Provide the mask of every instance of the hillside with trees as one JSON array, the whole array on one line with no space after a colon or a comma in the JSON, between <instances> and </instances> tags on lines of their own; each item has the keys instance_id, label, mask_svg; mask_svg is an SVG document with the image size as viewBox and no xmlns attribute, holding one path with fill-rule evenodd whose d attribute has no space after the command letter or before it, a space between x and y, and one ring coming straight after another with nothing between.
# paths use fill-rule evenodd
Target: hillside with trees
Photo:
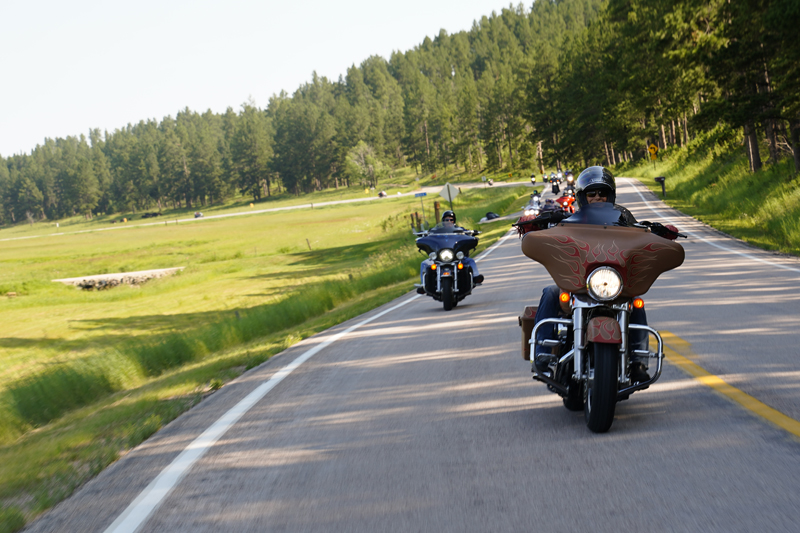
<instances>
[{"instance_id":1,"label":"hillside with trees","mask_svg":"<svg viewBox=\"0 0 800 533\"><path fill-rule=\"evenodd\" d=\"M737 136L753 172L789 156L800 170L800 43L791 32L800 20L800 4L795 0L536 0L531 7L512 7L475 21L471 30L450 35L444 30L411 50L385 58L374 56L349 69L336 81L315 75L292 94L275 94L263 110L251 102L221 114L183 109L174 117L144 121L109 132L93 130L86 136L48 139L29 153L0 158L0 224L82 215L208 205L241 195L257 200L283 191L295 194L328 188L376 186L396 168L411 167L420 174L545 167L580 167L595 163L611 165L647 157L646 145L685 146L693 137L723 125L729 136Z\"/></svg>"}]
</instances>

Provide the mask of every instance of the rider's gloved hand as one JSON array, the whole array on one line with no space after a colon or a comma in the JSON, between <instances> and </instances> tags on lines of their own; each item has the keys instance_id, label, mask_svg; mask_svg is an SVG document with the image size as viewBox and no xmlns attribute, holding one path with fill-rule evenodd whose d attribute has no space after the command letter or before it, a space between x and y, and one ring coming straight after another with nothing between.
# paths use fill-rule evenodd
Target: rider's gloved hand
<instances>
[{"instance_id":1,"label":"rider's gloved hand","mask_svg":"<svg viewBox=\"0 0 800 533\"><path fill-rule=\"evenodd\" d=\"M672 225L669 224L664 226L666 229L670 230L671 233L667 233L663 235L662 236L670 240L676 240L678 236L679 232L678 228Z\"/></svg>"}]
</instances>

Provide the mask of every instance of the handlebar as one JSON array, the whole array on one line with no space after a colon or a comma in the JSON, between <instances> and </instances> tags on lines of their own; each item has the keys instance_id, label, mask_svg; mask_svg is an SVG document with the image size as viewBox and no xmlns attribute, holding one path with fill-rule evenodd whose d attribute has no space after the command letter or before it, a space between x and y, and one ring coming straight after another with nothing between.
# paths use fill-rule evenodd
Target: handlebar
<instances>
[{"instance_id":1,"label":"handlebar","mask_svg":"<svg viewBox=\"0 0 800 533\"><path fill-rule=\"evenodd\" d=\"M478 230L471 230L455 229L450 232L452 234L462 234L472 236L480 235L482 232ZM416 236L423 237L427 236L431 234L430 230L424 230L419 232L411 232ZM447 233L442 233L434 232L433 235L440 234L449 234Z\"/></svg>"},{"instance_id":2,"label":"handlebar","mask_svg":"<svg viewBox=\"0 0 800 533\"><path fill-rule=\"evenodd\" d=\"M669 227L657 222L643 221L637 225L649 228L651 232L657 235L662 237L675 239L678 237L688 238L688 236L672 229Z\"/></svg>"}]
</instances>

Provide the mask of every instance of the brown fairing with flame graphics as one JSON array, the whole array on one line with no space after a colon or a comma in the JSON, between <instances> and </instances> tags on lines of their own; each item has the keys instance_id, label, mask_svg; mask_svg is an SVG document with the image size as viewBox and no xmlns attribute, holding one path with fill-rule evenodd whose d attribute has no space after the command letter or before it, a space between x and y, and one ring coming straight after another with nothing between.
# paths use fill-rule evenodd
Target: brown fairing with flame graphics
<instances>
[{"instance_id":1,"label":"brown fairing with flame graphics","mask_svg":"<svg viewBox=\"0 0 800 533\"><path fill-rule=\"evenodd\" d=\"M614 318L606 317L593 317L588 324L586 334L586 341L590 342L610 344L620 344L622 337L619 323Z\"/></svg>"},{"instance_id":2,"label":"brown fairing with flame graphics","mask_svg":"<svg viewBox=\"0 0 800 533\"><path fill-rule=\"evenodd\" d=\"M657 236L642 228L563 223L555 227L542 231L526 233L522 241L522 251L528 257L544 265L559 288L565 291L580 294L587 292L586 278L596 267L607 266L615 268L623 278L623 290L619 297L633 297L645 294L661 273L679 267L684 262L684 249L677 243Z\"/></svg>"}]
</instances>

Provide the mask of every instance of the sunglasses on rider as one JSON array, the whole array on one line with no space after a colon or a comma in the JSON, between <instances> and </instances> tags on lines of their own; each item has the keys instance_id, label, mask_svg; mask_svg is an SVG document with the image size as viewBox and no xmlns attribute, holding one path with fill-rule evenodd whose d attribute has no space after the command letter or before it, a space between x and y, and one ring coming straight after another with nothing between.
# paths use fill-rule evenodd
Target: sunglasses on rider
<instances>
[{"instance_id":1,"label":"sunglasses on rider","mask_svg":"<svg viewBox=\"0 0 800 533\"><path fill-rule=\"evenodd\" d=\"M604 198L608 196L608 193L604 191L587 191L586 194L587 198L603 197Z\"/></svg>"},{"instance_id":2,"label":"sunglasses on rider","mask_svg":"<svg viewBox=\"0 0 800 533\"><path fill-rule=\"evenodd\" d=\"M442 219L445 221L449 221L454 222L455 219L453 218L449 218L450 217Z\"/></svg>"}]
</instances>

